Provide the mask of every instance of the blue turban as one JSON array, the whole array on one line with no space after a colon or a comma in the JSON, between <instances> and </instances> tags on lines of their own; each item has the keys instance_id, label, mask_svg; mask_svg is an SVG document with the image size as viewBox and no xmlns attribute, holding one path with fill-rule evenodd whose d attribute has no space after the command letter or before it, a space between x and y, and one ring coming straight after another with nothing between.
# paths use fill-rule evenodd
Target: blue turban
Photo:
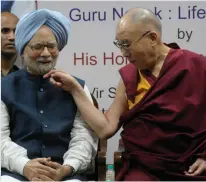
<instances>
[{"instance_id":1,"label":"blue turban","mask_svg":"<svg viewBox=\"0 0 206 182\"><path fill-rule=\"evenodd\" d=\"M23 50L25 46L32 38L42 25L44 25L50 28L54 34L56 38L59 48L60 52L62 50L67 43L69 34L71 30L71 26L69 20L63 15L59 12L46 9L39 9L23 16L19 21L16 27L15 36L15 44L18 51L21 56Z\"/></svg>"}]
</instances>

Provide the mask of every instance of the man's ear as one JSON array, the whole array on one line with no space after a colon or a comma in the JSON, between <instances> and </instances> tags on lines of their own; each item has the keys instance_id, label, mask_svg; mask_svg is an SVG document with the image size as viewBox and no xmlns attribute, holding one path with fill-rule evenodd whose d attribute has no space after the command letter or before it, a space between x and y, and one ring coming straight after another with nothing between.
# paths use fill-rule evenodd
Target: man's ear
<instances>
[{"instance_id":1,"label":"man's ear","mask_svg":"<svg viewBox=\"0 0 206 182\"><path fill-rule=\"evenodd\" d=\"M152 45L155 46L158 42L158 38L159 38L157 33L153 31L149 33L149 36L151 40Z\"/></svg>"}]
</instances>

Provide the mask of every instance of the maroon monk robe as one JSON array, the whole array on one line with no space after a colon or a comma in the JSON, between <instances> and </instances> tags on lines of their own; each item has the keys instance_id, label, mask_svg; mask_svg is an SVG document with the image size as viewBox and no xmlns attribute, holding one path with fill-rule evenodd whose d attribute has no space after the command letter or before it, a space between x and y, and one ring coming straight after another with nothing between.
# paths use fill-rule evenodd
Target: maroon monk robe
<instances>
[{"instance_id":1,"label":"maroon monk robe","mask_svg":"<svg viewBox=\"0 0 206 182\"><path fill-rule=\"evenodd\" d=\"M184 175L184 171L188 171L189 166L193 164L198 157L202 156L206 157L206 59L202 56L186 50L178 49L171 49L165 60L159 75L157 78L146 71L141 71L142 75L147 79L151 86L147 92L140 101L130 110L126 112L121 116L120 121L123 122L123 131L121 134L125 147L126 151L123 156L123 166L116 180L136 181L141 180L206 180L206 174L193 177ZM126 87L126 92L128 99L133 100L137 93L138 75L138 71L133 65L129 64L121 69L120 73Z\"/></svg>"}]
</instances>

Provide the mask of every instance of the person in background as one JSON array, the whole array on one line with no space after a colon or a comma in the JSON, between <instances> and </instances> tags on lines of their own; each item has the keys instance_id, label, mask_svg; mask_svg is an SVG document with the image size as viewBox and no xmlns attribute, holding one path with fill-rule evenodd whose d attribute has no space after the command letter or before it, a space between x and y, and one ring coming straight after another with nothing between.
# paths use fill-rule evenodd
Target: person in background
<instances>
[{"instance_id":1,"label":"person in background","mask_svg":"<svg viewBox=\"0 0 206 182\"><path fill-rule=\"evenodd\" d=\"M122 125L123 129L121 134L125 147L125 151L123 157L123 166L116 179L118 181L145 181L162 180L167 181L176 180L174 181L201 180L206 181L206 96L205 92L206 88L206 61L205 57L190 51L179 48L177 45L173 45L174 48L170 47L172 44L167 45L162 42L162 25L158 18L149 10L142 8L133 8L126 13L121 19L117 26L116 33L116 39L114 43L121 51L123 56L127 57L131 63L120 69L121 78L117 87L115 99L106 114L104 115L93 106L89 101L80 85L75 78L68 74L54 69L44 76L45 79L50 78L50 82L57 87L71 93L83 117L100 138L109 138L115 134Z\"/></svg>"},{"instance_id":2,"label":"person in background","mask_svg":"<svg viewBox=\"0 0 206 182\"><path fill-rule=\"evenodd\" d=\"M15 65L14 64L17 58L18 53L17 52L15 45L15 32L16 26L19 20L17 16L9 12L1 12L1 76L3 77L9 74L18 70L18 67Z\"/></svg>"},{"instance_id":3,"label":"person in background","mask_svg":"<svg viewBox=\"0 0 206 182\"><path fill-rule=\"evenodd\" d=\"M14 178L21 181L62 181L74 179L85 181L86 179L84 173L90 165L91 161L96 155L98 138L92 130L84 121L75 103L71 94L52 85L48 79L44 79L43 75L54 69L58 59L59 53L67 43L71 28L69 20L59 12L53 11L46 9L41 9L27 14L18 21L15 35L16 37L15 45L25 64L25 68L7 76L2 79L1 96L2 101L1 106L1 171L2 179L7 176ZM90 102L92 103L92 98L84 80L74 77L82 87Z\"/></svg>"}]
</instances>

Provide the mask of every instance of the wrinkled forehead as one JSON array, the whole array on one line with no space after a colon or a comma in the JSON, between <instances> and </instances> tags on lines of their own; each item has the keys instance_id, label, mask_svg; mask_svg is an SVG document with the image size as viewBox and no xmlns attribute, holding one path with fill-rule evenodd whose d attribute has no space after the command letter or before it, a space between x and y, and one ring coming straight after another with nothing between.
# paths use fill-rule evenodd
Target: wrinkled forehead
<instances>
[{"instance_id":1,"label":"wrinkled forehead","mask_svg":"<svg viewBox=\"0 0 206 182\"><path fill-rule=\"evenodd\" d=\"M132 24L123 25L123 26L121 25L117 26L116 30L116 34L115 39L118 40L123 40L132 39L137 36L141 33L141 29L140 26L136 25L138 24L134 24L130 23Z\"/></svg>"},{"instance_id":2,"label":"wrinkled forehead","mask_svg":"<svg viewBox=\"0 0 206 182\"><path fill-rule=\"evenodd\" d=\"M51 42L55 42L56 40L55 34L53 32L50 28L44 25L40 27L34 34L32 38L29 42L35 43L36 42L44 43Z\"/></svg>"}]
</instances>

